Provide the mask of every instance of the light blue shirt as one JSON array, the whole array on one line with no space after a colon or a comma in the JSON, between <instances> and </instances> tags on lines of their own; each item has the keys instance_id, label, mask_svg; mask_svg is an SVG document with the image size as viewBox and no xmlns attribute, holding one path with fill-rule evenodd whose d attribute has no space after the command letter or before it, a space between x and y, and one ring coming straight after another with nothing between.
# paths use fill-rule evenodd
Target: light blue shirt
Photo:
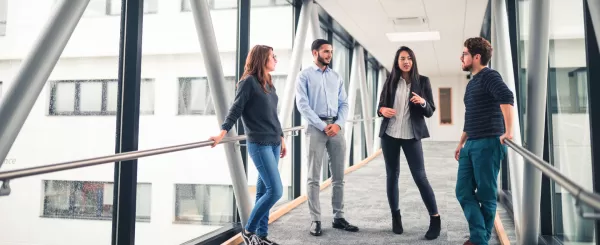
<instances>
[{"instance_id":1,"label":"light blue shirt","mask_svg":"<svg viewBox=\"0 0 600 245\"><path fill-rule=\"evenodd\" d=\"M300 113L308 122L311 125L322 131L328 125L319 118L322 117L338 117L334 123L342 127L346 121L348 109L347 95L345 89L344 82L340 75L328 67L324 71L315 64L301 71L297 79L296 86L296 102Z\"/></svg>"}]
</instances>

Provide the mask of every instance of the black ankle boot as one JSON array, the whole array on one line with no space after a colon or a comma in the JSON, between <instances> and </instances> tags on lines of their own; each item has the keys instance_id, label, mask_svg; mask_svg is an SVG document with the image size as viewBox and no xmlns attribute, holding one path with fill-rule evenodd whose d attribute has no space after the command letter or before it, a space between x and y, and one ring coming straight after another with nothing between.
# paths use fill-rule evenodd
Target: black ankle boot
<instances>
[{"instance_id":1,"label":"black ankle boot","mask_svg":"<svg viewBox=\"0 0 600 245\"><path fill-rule=\"evenodd\" d=\"M400 212L401 211L397 210L392 212L392 222L393 232L397 234L401 234L403 233L403 229L402 224Z\"/></svg>"},{"instance_id":2,"label":"black ankle boot","mask_svg":"<svg viewBox=\"0 0 600 245\"><path fill-rule=\"evenodd\" d=\"M441 217L439 216L430 216L430 225L428 230L425 236L426 239L431 240L435 239L440 235L441 225Z\"/></svg>"}]
</instances>

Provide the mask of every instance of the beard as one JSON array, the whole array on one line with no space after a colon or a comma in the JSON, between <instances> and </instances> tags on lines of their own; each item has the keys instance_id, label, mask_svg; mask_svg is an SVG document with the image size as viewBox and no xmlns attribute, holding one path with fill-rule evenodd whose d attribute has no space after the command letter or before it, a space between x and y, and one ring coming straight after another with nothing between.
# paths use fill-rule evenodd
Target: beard
<instances>
[{"instance_id":1,"label":"beard","mask_svg":"<svg viewBox=\"0 0 600 245\"><path fill-rule=\"evenodd\" d=\"M463 65L462 68L463 71L471 71L472 69L472 64L467 66L465 65Z\"/></svg>"},{"instance_id":2,"label":"beard","mask_svg":"<svg viewBox=\"0 0 600 245\"><path fill-rule=\"evenodd\" d=\"M317 58L317 61L323 65L327 66L331 63L329 62L328 62L323 58L320 56L320 53Z\"/></svg>"}]
</instances>

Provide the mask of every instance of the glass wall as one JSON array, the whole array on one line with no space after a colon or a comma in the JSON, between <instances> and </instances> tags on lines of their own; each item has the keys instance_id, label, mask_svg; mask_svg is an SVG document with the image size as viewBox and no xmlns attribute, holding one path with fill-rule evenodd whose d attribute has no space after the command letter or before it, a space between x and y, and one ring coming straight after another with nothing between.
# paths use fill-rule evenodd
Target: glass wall
<instances>
[{"instance_id":1,"label":"glass wall","mask_svg":"<svg viewBox=\"0 0 600 245\"><path fill-rule=\"evenodd\" d=\"M143 23L142 67L141 77L154 79L153 93L143 93L143 85L140 97L140 106L146 101L154 101L155 111L153 115L140 115L139 149L147 149L207 140L210 136L218 135L220 128L216 115L215 105L210 92L208 68L205 58L200 51L197 30L188 0L160 1L160 5L153 15L145 15ZM235 208L233 201L233 187L223 145L212 148L208 147L139 159L138 174L138 182L152 182L154 187L153 204L157 224L136 224L136 244L180 244L234 222ZM225 97L228 104L233 101L236 69L237 5L230 5L221 1L209 1L211 15L225 81Z\"/></svg>"},{"instance_id":2,"label":"glass wall","mask_svg":"<svg viewBox=\"0 0 600 245\"><path fill-rule=\"evenodd\" d=\"M294 26L292 17L294 9L293 6L285 1L274 1L272 6L256 5L262 1L251 1L250 26L250 48L258 44L268 45L274 48L274 53L277 59L277 63L275 71L271 73L276 91L279 98L278 108L281 108L285 92L286 85L290 67L293 42ZM283 194L277 206L293 199L292 192L292 168L291 141L288 141L288 152L285 158L279 158L279 169L283 186ZM258 173L250 155L248 155L248 184L253 204L255 202L256 188ZM311 53L305 53L306 56ZM292 117L291 113L288 117Z\"/></svg>"},{"instance_id":3,"label":"glass wall","mask_svg":"<svg viewBox=\"0 0 600 245\"><path fill-rule=\"evenodd\" d=\"M1 167L2 171L41 166L50 164L113 154L115 150L117 98L116 85L119 63L119 38L120 24L119 16L111 16L109 4L121 6L121 1L91 1L49 77L31 109L25 122ZM0 197L1 234L0 244L74 244L89 243L100 244L111 244L113 205L114 163L86 168L50 173L10 181L11 195ZM0 80L2 84L2 96L6 96L15 85L15 81L29 52L31 52L58 1L14 0L0 0ZM139 225L158 221L153 212L156 208L151 202L156 183L141 180L137 187L137 199L136 218ZM141 93L145 96L152 92L153 80L147 79ZM153 112L152 101L146 101L143 107L149 116ZM104 10L96 13L95 8Z\"/></svg>"},{"instance_id":4,"label":"glass wall","mask_svg":"<svg viewBox=\"0 0 600 245\"><path fill-rule=\"evenodd\" d=\"M551 0L550 17L550 30L547 90L548 137L547 142L549 150L549 161L565 175L587 190L593 190L593 181L592 154L590 132L590 117L588 107L588 71L586 63L586 47L583 0ZM545 203L552 211L552 235L566 244L595 244L595 222L581 218L578 213L573 195L555 183L550 187L552 203ZM519 73L519 93L522 122L526 126L527 66L527 53L529 45L530 0L517 0L518 11ZM527 127L522 126L524 133Z\"/></svg>"}]
</instances>

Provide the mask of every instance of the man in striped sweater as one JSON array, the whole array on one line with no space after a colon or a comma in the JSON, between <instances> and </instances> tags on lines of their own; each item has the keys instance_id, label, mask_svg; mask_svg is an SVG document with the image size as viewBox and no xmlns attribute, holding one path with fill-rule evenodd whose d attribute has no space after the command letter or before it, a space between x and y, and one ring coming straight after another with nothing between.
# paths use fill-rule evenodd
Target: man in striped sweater
<instances>
[{"instance_id":1,"label":"man in striped sweater","mask_svg":"<svg viewBox=\"0 0 600 245\"><path fill-rule=\"evenodd\" d=\"M464 97L465 109L465 119L463 132L458 146L455 152L455 157L459 164L456 187L456 196L469 223L470 237L464 244L487 245L490 238L496 213L497 181L500 164L506 155L507 149L504 143L504 139L512 139L512 119L514 96L512 92L503 81L499 73L487 67L489 61L492 55L492 47L488 41L480 37L466 39L464 45L463 52L461 56L462 70L472 72L472 78L468 83Z\"/></svg>"}]
</instances>

